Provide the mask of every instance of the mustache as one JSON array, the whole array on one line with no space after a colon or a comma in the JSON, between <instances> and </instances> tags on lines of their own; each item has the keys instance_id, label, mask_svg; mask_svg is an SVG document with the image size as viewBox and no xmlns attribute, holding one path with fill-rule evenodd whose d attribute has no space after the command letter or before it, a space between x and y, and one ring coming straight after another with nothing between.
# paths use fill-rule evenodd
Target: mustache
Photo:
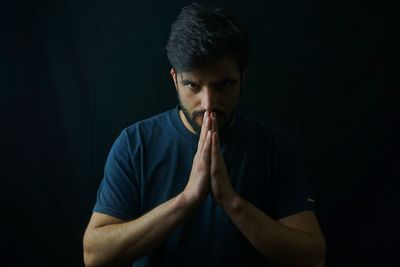
<instances>
[{"instance_id":1,"label":"mustache","mask_svg":"<svg viewBox=\"0 0 400 267\"><path fill-rule=\"evenodd\" d=\"M227 120L228 116L228 115L225 111L217 109L210 111L213 112L216 114L217 118L224 118L224 120ZM203 117L206 110L202 110L198 111L193 111L192 114L192 118L194 119L198 117Z\"/></svg>"}]
</instances>

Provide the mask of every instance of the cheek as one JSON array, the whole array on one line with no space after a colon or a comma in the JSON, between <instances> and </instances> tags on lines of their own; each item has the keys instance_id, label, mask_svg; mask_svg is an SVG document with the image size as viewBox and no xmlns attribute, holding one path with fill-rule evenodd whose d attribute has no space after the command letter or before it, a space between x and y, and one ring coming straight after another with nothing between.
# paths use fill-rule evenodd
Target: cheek
<instances>
[{"instance_id":1,"label":"cheek","mask_svg":"<svg viewBox=\"0 0 400 267\"><path fill-rule=\"evenodd\" d=\"M188 109L190 109L191 105L191 103L190 99L185 93L181 92L179 92L179 98L181 103Z\"/></svg>"},{"instance_id":2,"label":"cheek","mask_svg":"<svg viewBox=\"0 0 400 267\"><path fill-rule=\"evenodd\" d=\"M228 95L227 95L222 98L224 102L224 106L229 110L226 111L230 112L236 107L239 101L240 96L240 92L239 91L235 91Z\"/></svg>"},{"instance_id":3,"label":"cheek","mask_svg":"<svg viewBox=\"0 0 400 267\"><path fill-rule=\"evenodd\" d=\"M197 116L195 119L196 123L201 126L203 122L203 117L201 116Z\"/></svg>"},{"instance_id":4,"label":"cheek","mask_svg":"<svg viewBox=\"0 0 400 267\"><path fill-rule=\"evenodd\" d=\"M192 102L192 99L193 97L182 89L179 90L179 95L182 102L184 101L184 102L188 103Z\"/></svg>"},{"instance_id":5,"label":"cheek","mask_svg":"<svg viewBox=\"0 0 400 267\"><path fill-rule=\"evenodd\" d=\"M236 107L239 102L240 96L240 88L236 90L235 91L233 97L233 106Z\"/></svg>"},{"instance_id":6,"label":"cheek","mask_svg":"<svg viewBox=\"0 0 400 267\"><path fill-rule=\"evenodd\" d=\"M195 96L185 96L184 100L187 108L192 112L194 111L198 111L201 105L201 101Z\"/></svg>"}]
</instances>

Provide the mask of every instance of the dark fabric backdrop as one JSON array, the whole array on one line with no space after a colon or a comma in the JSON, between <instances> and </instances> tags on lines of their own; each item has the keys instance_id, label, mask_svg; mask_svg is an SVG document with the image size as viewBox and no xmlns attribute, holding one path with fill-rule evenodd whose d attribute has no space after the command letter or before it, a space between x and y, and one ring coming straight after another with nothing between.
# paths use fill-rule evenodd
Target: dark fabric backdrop
<instances>
[{"instance_id":1,"label":"dark fabric backdrop","mask_svg":"<svg viewBox=\"0 0 400 267\"><path fill-rule=\"evenodd\" d=\"M2 211L1 266L82 266L82 237L92 209L107 154L115 138L124 127L175 106L176 97L164 48L171 24L187 1L137 1L62 0L56 1L22 1L4 2L0 10L0 35L1 187ZM399 45L397 1L319 1L313 0L248 1L211 1L214 5L227 7L239 15L248 26L253 38L253 52L242 94L241 111L286 130L299 146L316 197L319 221L328 241L327 266L381 266L396 264L399 235L398 202L396 197L399 193L399 107L395 83L398 76Z\"/></svg>"}]
</instances>

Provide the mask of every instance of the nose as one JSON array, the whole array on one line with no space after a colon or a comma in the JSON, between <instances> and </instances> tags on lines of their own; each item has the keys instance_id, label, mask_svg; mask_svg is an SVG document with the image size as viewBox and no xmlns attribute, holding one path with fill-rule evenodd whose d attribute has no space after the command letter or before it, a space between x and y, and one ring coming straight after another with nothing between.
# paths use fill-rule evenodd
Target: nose
<instances>
[{"instance_id":1,"label":"nose","mask_svg":"<svg viewBox=\"0 0 400 267\"><path fill-rule=\"evenodd\" d=\"M203 109L205 110L212 111L216 108L217 98L216 93L210 87L206 86L205 86L202 91L201 100L201 104Z\"/></svg>"}]
</instances>

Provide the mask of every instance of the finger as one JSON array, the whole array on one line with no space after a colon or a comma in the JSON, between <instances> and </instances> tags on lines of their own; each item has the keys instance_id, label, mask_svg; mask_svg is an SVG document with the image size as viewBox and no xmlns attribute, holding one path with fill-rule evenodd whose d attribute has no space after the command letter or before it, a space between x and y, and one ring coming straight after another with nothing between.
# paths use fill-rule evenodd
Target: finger
<instances>
[{"instance_id":1,"label":"finger","mask_svg":"<svg viewBox=\"0 0 400 267\"><path fill-rule=\"evenodd\" d=\"M209 166L211 157L212 138L212 135L211 130L208 130L207 133L206 139L205 143L203 147L202 153L203 158L205 161L206 166Z\"/></svg>"},{"instance_id":2,"label":"finger","mask_svg":"<svg viewBox=\"0 0 400 267\"><path fill-rule=\"evenodd\" d=\"M212 156L211 163L211 167L213 167L213 165L218 163L219 155L220 154L219 149L219 143L218 132L214 132L212 136L212 152L211 150Z\"/></svg>"},{"instance_id":3,"label":"finger","mask_svg":"<svg viewBox=\"0 0 400 267\"><path fill-rule=\"evenodd\" d=\"M212 169L217 167L221 162L222 156L220 149L220 143L219 136L218 132L214 132L212 136L212 150L211 167Z\"/></svg>"},{"instance_id":4,"label":"finger","mask_svg":"<svg viewBox=\"0 0 400 267\"><path fill-rule=\"evenodd\" d=\"M198 146L197 150L200 151L202 151L203 147L207 137L207 133L210 128L210 122L211 124L210 117L210 112L206 111L203 116L203 123L201 127L200 137Z\"/></svg>"},{"instance_id":5,"label":"finger","mask_svg":"<svg viewBox=\"0 0 400 267\"><path fill-rule=\"evenodd\" d=\"M213 112L211 113L212 123L212 130L213 132L217 132L218 130L218 124L217 117L215 112Z\"/></svg>"},{"instance_id":6,"label":"finger","mask_svg":"<svg viewBox=\"0 0 400 267\"><path fill-rule=\"evenodd\" d=\"M209 123L209 112L207 111L206 110L203 116L203 121L198 144L198 151L201 151L204 143L206 139L209 126L207 126Z\"/></svg>"},{"instance_id":7,"label":"finger","mask_svg":"<svg viewBox=\"0 0 400 267\"><path fill-rule=\"evenodd\" d=\"M218 159L217 140L217 132L213 132L212 137L212 143L211 160L211 167L210 165L211 170L215 170L217 166Z\"/></svg>"}]
</instances>

